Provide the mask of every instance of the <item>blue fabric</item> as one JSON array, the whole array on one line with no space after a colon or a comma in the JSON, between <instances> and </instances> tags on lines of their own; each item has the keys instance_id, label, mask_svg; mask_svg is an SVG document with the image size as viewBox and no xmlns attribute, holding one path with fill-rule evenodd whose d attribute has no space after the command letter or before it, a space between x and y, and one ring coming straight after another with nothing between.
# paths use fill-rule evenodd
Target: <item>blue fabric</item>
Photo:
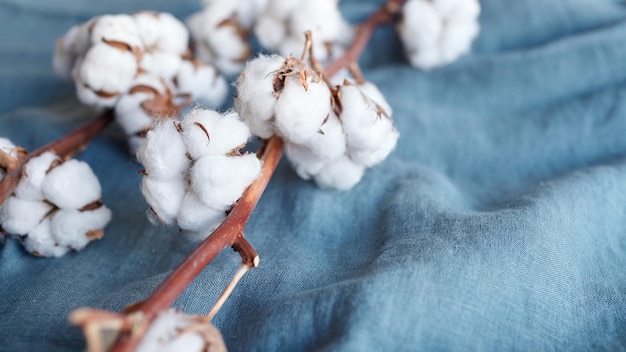
<instances>
[{"instance_id":1,"label":"blue fabric","mask_svg":"<svg viewBox=\"0 0 626 352\"><path fill-rule=\"evenodd\" d=\"M475 350L577 351L626 349L626 7L622 2L607 0L482 0L481 31L472 54L447 67L424 73L408 67L391 29L380 29L362 61L367 78L379 84L395 110L394 116L401 135L397 149L384 163L368 172L362 182L349 192L322 191L299 179L283 160L247 227L247 237L261 255L261 265L244 278L215 320L232 351L269 351L338 350L342 351ZM68 313L82 305L117 310L146 297L197 244L171 228L149 225L139 187L139 167L127 153L119 127L111 127L78 157L91 163L104 187L104 201L115 213L103 239L89 245L85 251L58 259L43 259L27 256L16 241L8 240L0 250L0 351L75 351L85 348L80 332L66 321ZM167 10L182 18L200 7L195 1L2 0L0 8L0 134L31 150L85 122L94 114L76 102L72 86L55 78L49 66L55 41L72 25L98 14L150 9ZM227 249L209 266L174 305L195 315L207 312L239 264L239 256ZM383 1L343 0L341 7L352 21L363 19Z\"/></svg>"}]
</instances>

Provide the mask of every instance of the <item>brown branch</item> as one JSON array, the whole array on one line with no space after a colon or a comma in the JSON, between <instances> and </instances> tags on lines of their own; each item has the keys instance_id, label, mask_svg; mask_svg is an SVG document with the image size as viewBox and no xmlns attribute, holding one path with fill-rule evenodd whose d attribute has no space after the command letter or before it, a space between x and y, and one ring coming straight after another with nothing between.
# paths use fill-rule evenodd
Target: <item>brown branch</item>
<instances>
[{"instance_id":1,"label":"brown branch","mask_svg":"<svg viewBox=\"0 0 626 352\"><path fill-rule=\"evenodd\" d=\"M367 45L374 31L378 26L392 22L401 9L406 0L389 0L369 17L357 28L355 37L351 45L341 57L329 65L326 72L330 78L343 68L348 67L352 62L357 62L363 51Z\"/></svg>"},{"instance_id":2,"label":"brown branch","mask_svg":"<svg viewBox=\"0 0 626 352\"><path fill-rule=\"evenodd\" d=\"M259 154L262 154L263 166L259 178L252 183L238 201L222 224L193 251L166 279L152 294L149 298L134 308L134 310L130 315L139 314L146 318L129 331L123 331L111 351L133 351L138 345L148 328L150 323L157 315L161 311L169 307L204 268L226 247L232 246L240 253L243 262L258 263L258 256L243 237L244 228L270 179L282 155L284 145L282 140L274 135Z\"/></svg>"},{"instance_id":3,"label":"brown branch","mask_svg":"<svg viewBox=\"0 0 626 352\"><path fill-rule=\"evenodd\" d=\"M24 158L20 158L18 165L8 171L3 179L0 183L0 204L4 202L13 192L17 186L23 174L23 167L29 160L50 150L62 158L67 159L77 152L81 150L113 120L113 111L107 110L90 122L68 134L48 144L43 146L28 154Z\"/></svg>"}]
</instances>

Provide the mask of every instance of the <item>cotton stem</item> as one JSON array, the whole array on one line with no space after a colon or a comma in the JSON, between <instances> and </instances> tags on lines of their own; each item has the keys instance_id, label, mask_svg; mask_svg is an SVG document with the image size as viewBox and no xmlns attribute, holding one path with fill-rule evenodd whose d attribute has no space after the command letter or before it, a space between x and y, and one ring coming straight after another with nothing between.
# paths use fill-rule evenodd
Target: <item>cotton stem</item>
<instances>
[{"instance_id":1,"label":"cotton stem","mask_svg":"<svg viewBox=\"0 0 626 352\"><path fill-rule=\"evenodd\" d=\"M23 174L23 167L29 160L42 154L49 151L53 152L64 159L69 158L77 152L81 150L110 123L113 121L113 111L107 110L95 119L85 125L62 137L29 153L23 158L19 158L18 163L13 168L8 170L0 184L0 205L11 195L18 184Z\"/></svg>"},{"instance_id":2,"label":"cotton stem","mask_svg":"<svg viewBox=\"0 0 626 352\"><path fill-rule=\"evenodd\" d=\"M329 65L325 72L331 77L342 69L357 61L366 47L374 31L378 26L392 22L400 11L406 0L389 0L369 17L362 24L358 26L354 40L351 45L341 57Z\"/></svg>"},{"instance_id":3,"label":"cotton stem","mask_svg":"<svg viewBox=\"0 0 626 352\"><path fill-rule=\"evenodd\" d=\"M222 224L193 251L144 302L140 303L130 315L140 315L145 318L130 331L124 332L113 347L111 351L133 351L138 345L150 324L159 312L169 307L182 293L185 289L214 258L227 246L233 246L240 254L245 265L250 261L258 263L258 257L247 241L243 241L243 230L271 177L283 153L284 143L279 137L274 136L268 140L267 144L259 151L263 164L260 176L247 189Z\"/></svg>"}]
</instances>

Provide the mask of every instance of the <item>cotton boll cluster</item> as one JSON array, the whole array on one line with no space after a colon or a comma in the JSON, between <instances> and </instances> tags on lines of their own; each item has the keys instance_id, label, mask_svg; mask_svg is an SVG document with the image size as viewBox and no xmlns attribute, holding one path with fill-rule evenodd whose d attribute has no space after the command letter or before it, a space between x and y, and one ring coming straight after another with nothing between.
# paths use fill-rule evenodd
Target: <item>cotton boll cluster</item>
<instances>
[{"instance_id":1,"label":"cotton boll cluster","mask_svg":"<svg viewBox=\"0 0 626 352\"><path fill-rule=\"evenodd\" d=\"M413 66L423 69L429 69L452 62L470 50L472 42L479 33L478 17L480 13L480 5L478 0L408 0L404 6L402 12L402 18L397 27L399 34L410 62Z\"/></svg>"},{"instance_id":2,"label":"cotton boll cluster","mask_svg":"<svg viewBox=\"0 0 626 352\"><path fill-rule=\"evenodd\" d=\"M136 147L154 119L177 116L180 109L178 102L196 101L209 107L216 107L222 104L228 92L228 87L224 78L220 76L214 67L192 60L188 47L189 34L183 24L171 15L166 13L141 12L133 15L104 15L72 28L58 42L53 62L55 70L59 75L75 81L78 97L85 104L99 108L115 108L117 120L129 137L132 146Z\"/></svg>"},{"instance_id":3,"label":"cotton boll cluster","mask_svg":"<svg viewBox=\"0 0 626 352\"><path fill-rule=\"evenodd\" d=\"M38 256L61 256L71 250L81 250L92 240L101 238L103 234L102 229L111 219L111 211L100 202L101 188L100 183L88 164L72 159L64 162L52 152L47 152L29 160L24 167L24 173L13 194L0 206L0 226L8 233L20 238L26 250Z\"/></svg>"},{"instance_id":4,"label":"cotton boll cluster","mask_svg":"<svg viewBox=\"0 0 626 352\"><path fill-rule=\"evenodd\" d=\"M192 352L196 351L201 352L207 351L216 352L226 352L227 349L219 331L212 325L202 320L202 317L192 316L170 309L160 313L151 325L137 348L137 352L174 352L185 351Z\"/></svg>"},{"instance_id":5,"label":"cotton boll cluster","mask_svg":"<svg viewBox=\"0 0 626 352\"><path fill-rule=\"evenodd\" d=\"M285 59L277 55L259 57L247 63L246 68L237 81L237 96L235 100L235 108L250 127L252 133L262 138L268 138L275 133L284 139L286 154L299 176L305 179L312 179L319 185L326 188L349 189L359 182L366 168L373 166L386 158L396 145L398 134L391 119L391 109L378 89L372 83L366 82L358 85L347 82L335 89L328 86L319 73L300 60L293 58Z\"/></svg>"},{"instance_id":6,"label":"cotton boll cluster","mask_svg":"<svg viewBox=\"0 0 626 352\"><path fill-rule=\"evenodd\" d=\"M214 0L204 0L204 9L188 18L187 23L194 39L196 54L199 59L214 65L222 72L226 74L235 74L240 72L251 51L247 38L260 10L265 5L265 0L232 0L228 1Z\"/></svg>"},{"instance_id":7,"label":"cotton boll cluster","mask_svg":"<svg viewBox=\"0 0 626 352\"><path fill-rule=\"evenodd\" d=\"M146 140L136 155L145 168L142 184L142 191L147 202L160 222L167 224L176 223L182 229L196 232L210 230L218 226L225 217L232 204L238 200L246 189L260 174L261 163L255 154L242 154L238 151L244 146L250 136L249 129L234 112L223 115L214 111L197 109L191 112L180 122L165 121L157 125L147 133Z\"/></svg>"},{"instance_id":8,"label":"cotton boll cluster","mask_svg":"<svg viewBox=\"0 0 626 352\"><path fill-rule=\"evenodd\" d=\"M338 0L269 0L254 28L254 31L261 45L265 48L276 52L283 56L296 55L300 54L305 42L303 33L310 30L315 41L313 51L316 59L324 63L340 55L351 40L353 35L353 29L343 18L338 7Z\"/></svg>"}]
</instances>

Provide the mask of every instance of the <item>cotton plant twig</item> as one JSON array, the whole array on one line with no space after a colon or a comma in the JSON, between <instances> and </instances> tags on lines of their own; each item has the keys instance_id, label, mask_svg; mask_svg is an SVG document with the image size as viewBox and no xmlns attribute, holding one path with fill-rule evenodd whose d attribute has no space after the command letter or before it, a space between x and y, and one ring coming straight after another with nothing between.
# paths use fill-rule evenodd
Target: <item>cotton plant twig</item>
<instances>
[{"instance_id":1,"label":"cotton plant twig","mask_svg":"<svg viewBox=\"0 0 626 352\"><path fill-rule=\"evenodd\" d=\"M263 161L263 166L259 178L252 183L235 205L223 223L192 252L145 301L134 307L127 317L136 322L131 329L127 329L122 331L111 351L133 351L137 347L152 321L159 312L169 307L195 278L224 248L231 246L242 256L242 266L247 269L240 269L235 278L228 286L218 303L218 307L211 310L210 317L214 315L221 306L238 281L249 269L258 265L259 260L256 252L243 236L244 228L270 179L283 153L283 142L279 137L275 136L268 140L263 149L258 153Z\"/></svg>"},{"instance_id":2,"label":"cotton plant twig","mask_svg":"<svg viewBox=\"0 0 626 352\"><path fill-rule=\"evenodd\" d=\"M392 22L399 13L406 0L389 0L384 4L375 12L371 15L357 28L356 35L351 45L340 58L330 64L326 70L327 75L331 77L342 69L357 61L366 47L374 31L378 26Z\"/></svg>"},{"instance_id":3,"label":"cotton plant twig","mask_svg":"<svg viewBox=\"0 0 626 352\"><path fill-rule=\"evenodd\" d=\"M20 157L9 165L3 165L2 161L6 158L0 154L0 165L6 168L7 172L0 183L0 205L11 195L18 184L24 172L23 166L31 159L49 151L53 152L63 159L67 159L85 147L90 141L107 127L114 119L113 111L107 110L88 123L52 142L39 148L32 152Z\"/></svg>"}]
</instances>

